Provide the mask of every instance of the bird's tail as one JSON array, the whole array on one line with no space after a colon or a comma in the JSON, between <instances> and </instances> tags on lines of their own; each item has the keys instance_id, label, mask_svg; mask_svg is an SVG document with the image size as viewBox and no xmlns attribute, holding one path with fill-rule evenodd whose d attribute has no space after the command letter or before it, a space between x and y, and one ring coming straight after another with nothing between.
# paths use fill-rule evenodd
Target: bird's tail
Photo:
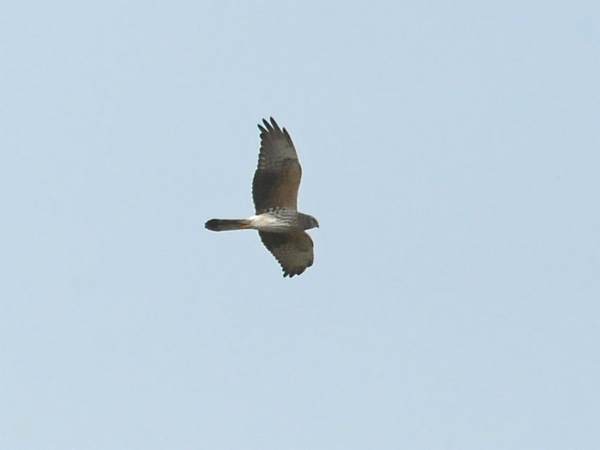
<instances>
[{"instance_id":1,"label":"bird's tail","mask_svg":"<svg viewBox=\"0 0 600 450\"><path fill-rule=\"evenodd\" d=\"M250 221L245 219L239 219L234 220L226 219L211 219L205 223L205 228L212 231L226 231L246 229L250 227Z\"/></svg>"}]
</instances>

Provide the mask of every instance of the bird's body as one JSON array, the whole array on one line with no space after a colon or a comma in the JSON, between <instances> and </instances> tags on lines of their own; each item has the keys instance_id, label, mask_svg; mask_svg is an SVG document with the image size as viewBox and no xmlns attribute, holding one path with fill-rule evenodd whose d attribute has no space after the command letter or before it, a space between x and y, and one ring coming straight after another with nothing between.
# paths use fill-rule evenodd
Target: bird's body
<instances>
[{"instance_id":1,"label":"bird's body","mask_svg":"<svg viewBox=\"0 0 600 450\"><path fill-rule=\"evenodd\" d=\"M227 231L243 229L252 229L260 231L275 233L286 233L292 231L303 231L314 227L313 217L296 211L290 208L274 208L266 211L260 214L251 216L245 219L212 219L205 223L205 227L212 231Z\"/></svg>"},{"instance_id":2,"label":"bird's body","mask_svg":"<svg viewBox=\"0 0 600 450\"><path fill-rule=\"evenodd\" d=\"M280 129L272 117L269 122L263 120L264 127L259 125L261 132L261 145L258 164L252 183L255 208L256 214L245 219L212 219L206 222L205 227L212 231L226 231L246 229L258 230L262 242L275 257L282 267L285 276L293 277L302 273L313 264L314 257L312 238L304 231L318 226L317 220L311 216L297 211L297 198L301 175L301 169L294 146L286 129Z\"/></svg>"}]
</instances>

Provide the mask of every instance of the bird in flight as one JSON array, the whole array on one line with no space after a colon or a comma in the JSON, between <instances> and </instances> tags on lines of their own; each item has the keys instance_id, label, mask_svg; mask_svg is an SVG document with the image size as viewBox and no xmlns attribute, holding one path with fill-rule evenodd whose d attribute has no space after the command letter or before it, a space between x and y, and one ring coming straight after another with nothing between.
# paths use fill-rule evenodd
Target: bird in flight
<instances>
[{"instance_id":1,"label":"bird in flight","mask_svg":"<svg viewBox=\"0 0 600 450\"><path fill-rule=\"evenodd\" d=\"M314 263L313 240L305 230L320 226L315 218L297 211L297 199L301 176L301 167L293 144L289 134L285 128L281 128L271 116L270 123L263 118L263 125L259 125L261 142L257 167L252 184L252 192L255 209L255 214L245 219L211 219L205 223L205 228L212 231L224 231L248 229L258 230L260 238L265 247L272 253L282 268L284 277L299 275Z\"/></svg>"}]
</instances>

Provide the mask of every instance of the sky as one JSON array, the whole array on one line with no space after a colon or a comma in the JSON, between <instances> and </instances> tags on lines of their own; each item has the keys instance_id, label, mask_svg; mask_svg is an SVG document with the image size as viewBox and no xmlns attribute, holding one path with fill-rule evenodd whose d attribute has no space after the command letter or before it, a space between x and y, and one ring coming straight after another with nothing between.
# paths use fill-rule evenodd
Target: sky
<instances>
[{"instance_id":1,"label":"sky","mask_svg":"<svg viewBox=\"0 0 600 450\"><path fill-rule=\"evenodd\" d=\"M230 1L7 1L0 8L0 449L566 449L600 449L600 82L600 5L595 1ZM299 209L318 218L321 227L310 231L315 243L315 264L303 274L288 280L253 231L212 234L203 227L207 218L242 218L254 214L250 188L259 146L258 122L271 116L292 135L303 169Z\"/></svg>"}]
</instances>

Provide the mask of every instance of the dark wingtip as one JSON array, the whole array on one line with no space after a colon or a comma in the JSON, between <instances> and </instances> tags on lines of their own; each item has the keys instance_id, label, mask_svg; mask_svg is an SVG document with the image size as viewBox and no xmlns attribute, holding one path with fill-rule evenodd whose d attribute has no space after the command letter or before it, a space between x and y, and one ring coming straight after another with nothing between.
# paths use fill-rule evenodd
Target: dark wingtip
<instances>
[{"instance_id":1,"label":"dark wingtip","mask_svg":"<svg viewBox=\"0 0 600 450\"><path fill-rule=\"evenodd\" d=\"M274 130L281 131L281 129L273 117L271 116L270 118L271 124Z\"/></svg>"},{"instance_id":2,"label":"dark wingtip","mask_svg":"<svg viewBox=\"0 0 600 450\"><path fill-rule=\"evenodd\" d=\"M262 133L266 133L276 130L274 131L282 132L289 136L286 129L285 128L281 129L275 120L271 115L270 119L270 122L263 118L262 121L262 125L260 124L257 125L262 135Z\"/></svg>"},{"instance_id":3,"label":"dark wingtip","mask_svg":"<svg viewBox=\"0 0 600 450\"><path fill-rule=\"evenodd\" d=\"M287 277L291 278L297 275L301 275L306 269L307 268L300 268L302 269L298 269L284 270L283 276L284 278ZM311 265L307 266L310 267L310 266Z\"/></svg>"},{"instance_id":4,"label":"dark wingtip","mask_svg":"<svg viewBox=\"0 0 600 450\"><path fill-rule=\"evenodd\" d=\"M262 121L262 126L260 123L257 125L262 134L265 133L267 133L272 130L272 126L268 123L266 119L263 118Z\"/></svg>"}]
</instances>

